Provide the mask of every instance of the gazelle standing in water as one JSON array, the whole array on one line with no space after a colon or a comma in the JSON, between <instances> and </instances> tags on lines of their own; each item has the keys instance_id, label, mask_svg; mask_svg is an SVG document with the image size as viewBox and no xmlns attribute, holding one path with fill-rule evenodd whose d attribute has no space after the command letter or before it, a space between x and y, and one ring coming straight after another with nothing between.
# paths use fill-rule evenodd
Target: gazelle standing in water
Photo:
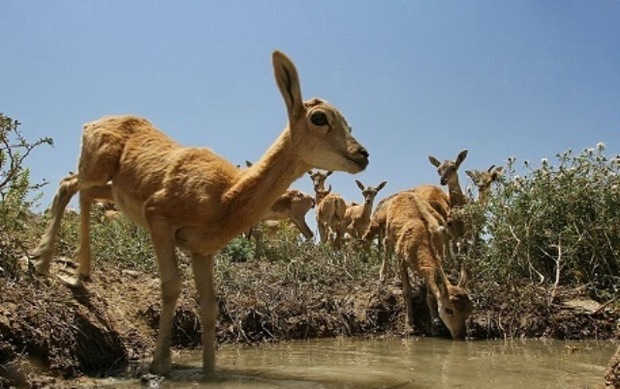
<instances>
[{"instance_id":1,"label":"gazelle standing in water","mask_svg":"<svg viewBox=\"0 0 620 389\"><path fill-rule=\"evenodd\" d=\"M174 247L179 247L190 253L202 320L203 367L204 373L213 373L215 364L215 328L217 312L214 278L214 255L232 239L256 224L296 179L312 168L358 173L367 167L369 153L351 134L351 129L343 115L327 101L316 98L303 102L297 70L292 61L280 51L272 54L275 78L285 103L288 115L288 125L262 158L249 169L243 170L206 148L183 147L142 118L134 116L105 117L84 126L78 172L63 179L53 201L50 223L40 243L33 253L35 270L41 274L48 274L63 213L72 196L79 192L81 213L78 278L87 281L91 271L91 253L89 239L89 216L92 202L97 199L113 200L121 211L149 232L159 267L162 296L162 305L157 342L150 371L157 374L167 374L171 369L171 336L175 308L181 289L181 277Z\"/></svg>"}]
</instances>

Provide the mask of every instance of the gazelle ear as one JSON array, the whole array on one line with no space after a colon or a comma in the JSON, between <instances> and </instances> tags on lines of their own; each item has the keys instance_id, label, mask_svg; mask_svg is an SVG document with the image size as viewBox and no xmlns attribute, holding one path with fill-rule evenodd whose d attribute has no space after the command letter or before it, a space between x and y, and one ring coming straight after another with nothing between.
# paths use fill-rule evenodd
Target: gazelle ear
<instances>
[{"instance_id":1,"label":"gazelle ear","mask_svg":"<svg viewBox=\"0 0 620 389\"><path fill-rule=\"evenodd\" d=\"M438 297L448 297L449 293L446 283L446 277L441 268L437 267L434 272L433 276L429 278L429 282L428 286L431 290L434 295Z\"/></svg>"},{"instance_id":2,"label":"gazelle ear","mask_svg":"<svg viewBox=\"0 0 620 389\"><path fill-rule=\"evenodd\" d=\"M476 171L472 170L466 170L465 173L473 180L477 179L476 178Z\"/></svg>"},{"instance_id":3,"label":"gazelle ear","mask_svg":"<svg viewBox=\"0 0 620 389\"><path fill-rule=\"evenodd\" d=\"M360 189L360 190L364 191L365 190L365 186L360 182L362 181L356 180L355 181L357 185Z\"/></svg>"},{"instance_id":4,"label":"gazelle ear","mask_svg":"<svg viewBox=\"0 0 620 389\"><path fill-rule=\"evenodd\" d=\"M306 173L311 176L315 173L311 170L310 170Z\"/></svg>"},{"instance_id":5,"label":"gazelle ear","mask_svg":"<svg viewBox=\"0 0 620 389\"><path fill-rule=\"evenodd\" d=\"M326 177L330 176L333 172L334 171L327 171L325 174Z\"/></svg>"},{"instance_id":6,"label":"gazelle ear","mask_svg":"<svg viewBox=\"0 0 620 389\"><path fill-rule=\"evenodd\" d=\"M464 161L467 156L468 152L469 151L465 149L460 152L457 157L455 163L457 166L458 167Z\"/></svg>"},{"instance_id":7,"label":"gazelle ear","mask_svg":"<svg viewBox=\"0 0 620 389\"><path fill-rule=\"evenodd\" d=\"M464 288L466 287L468 281L468 277L466 272L463 266L461 266L459 282L458 280L458 286Z\"/></svg>"},{"instance_id":8,"label":"gazelle ear","mask_svg":"<svg viewBox=\"0 0 620 389\"><path fill-rule=\"evenodd\" d=\"M503 173L504 170L502 166L500 166L496 168L495 169L493 173L497 176L495 177L500 177Z\"/></svg>"},{"instance_id":9,"label":"gazelle ear","mask_svg":"<svg viewBox=\"0 0 620 389\"><path fill-rule=\"evenodd\" d=\"M377 192L384 188L387 183L387 181L385 181L381 182L377 187L376 190Z\"/></svg>"},{"instance_id":10,"label":"gazelle ear","mask_svg":"<svg viewBox=\"0 0 620 389\"><path fill-rule=\"evenodd\" d=\"M441 163L438 159L431 155L429 155L428 158L431 164L435 166L435 167L439 167L441 164Z\"/></svg>"},{"instance_id":11,"label":"gazelle ear","mask_svg":"<svg viewBox=\"0 0 620 389\"><path fill-rule=\"evenodd\" d=\"M298 74L294 64L285 54L279 51L274 51L272 58L275 76L277 84L284 99L287 109L290 122L305 112L305 108L303 102L301 94L301 89Z\"/></svg>"}]
</instances>

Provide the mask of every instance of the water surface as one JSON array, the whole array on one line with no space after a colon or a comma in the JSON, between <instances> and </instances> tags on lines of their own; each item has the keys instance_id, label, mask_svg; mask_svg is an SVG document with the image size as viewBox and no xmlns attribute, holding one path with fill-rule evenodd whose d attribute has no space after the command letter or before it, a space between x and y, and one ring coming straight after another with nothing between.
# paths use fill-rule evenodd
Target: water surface
<instances>
[{"instance_id":1,"label":"water surface","mask_svg":"<svg viewBox=\"0 0 620 389\"><path fill-rule=\"evenodd\" d=\"M473 341L459 342L445 339L421 338L374 340L345 338L289 342L255 347L225 346L217 352L216 375L208 380L202 380L200 351L173 357L176 367L171 376L160 384L160 388L301 388L306 389L367 388L598 388L602 386L605 369L617 346L611 341L568 342L551 340ZM141 387L138 380L109 379L101 383L128 388Z\"/></svg>"}]
</instances>

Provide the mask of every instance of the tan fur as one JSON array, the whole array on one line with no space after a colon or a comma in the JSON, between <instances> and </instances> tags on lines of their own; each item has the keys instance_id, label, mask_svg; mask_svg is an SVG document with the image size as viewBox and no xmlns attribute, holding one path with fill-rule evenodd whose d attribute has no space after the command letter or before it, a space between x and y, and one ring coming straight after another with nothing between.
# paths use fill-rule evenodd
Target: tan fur
<instances>
[{"instance_id":1,"label":"tan fur","mask_svg":"<svg viewBox=\"0 0 620 389\"><path fill-rule=\"evenodd\" d=\"M327 190L323 190L315 188L317 208L316 209L316 219L321 243L329 243L335 248L341 248L346 227L345 223L346 203L340 195L331 193L331 187Z\"/></svg>"},{"instance_id":2,"label":"tan fur","mask_svg":"<svg viewBox=\"0 0 620 389\"><path fill-rule=\"evenodd\" d=\"M272 55L275 77L287 109L289 123L274 144L255 165L244 171L208 149L182 147L143 118L132 116L107 117L84 125L78 172L63 179L53 202L50 223L39 245L34 252L36 272L48 274L63 211L73 195L80 191L81 220L78 277L86 280L90 274L89 213L93 199L114 200L120 210L132 220L148 229L159 266L162 292L162 306L157 344L150 371L159 374L169 373L171 366L170 341L175 307L181 288L181 279L174 246L187 250L191 254L203 328L203 368L206 373L213 373L215 362L215 324L217 309L214 279L214 255L232 239L259 221L293 181L312 168L339 170L355 173L362 171L368 165L368 153L351 135L349 126L340 112L326 101L317 98L303 103L296 67L283 53L277 51Z\"/></svg>"},{"instance_id":3,"label":"tan fur","mask_svg":"<svg viewBox=\"0 0 620 389\"><path fill-rule=\"evenodd\" d=\"M391 242L386 235L387 212L388 206L397 195L410 192L415 193L425 201L425 206L428 212L436 219L440 226L443 226L447 221L450 205L448 195L440 188L434 185L422 185L411 189L399 192L386 198L381 200L377 205L376 209L372 216L367 229L361 239L368 242L377 237L380 250L383 251L382 262L379 275L380 281L384 281L387 275L387 263L392 256L395 242Z\"/></svg>"},{"instance_id":4,"label":"tan fur","mask_svg":"<svg viewBox=\"0 0 620 389\"><path fill-rule=\"evenodd\" d=\"M405 305L409 324L413 324L411 309L412 295L408 271L410 269L424 278L427 284L427 301L433 322L439 317L449 329L454 339L464 339L466 332L465 320L471 314L473 306L465 289L466 281L466 276L463 270L458 285L451 285L444 273L439 252L443 244L439 231L440 224L429 210L428 202L415 192L400 192L388 204L386 228L387 239L395 244L394 248L396 256L399 261Z\"/></svg>"},{"instance_id":5,"label":"tan fur","mask_svg":"<svg viewBox=\"0 0 620 389\"><path fill-rule=\"evenodd\" d=\"M279 225L278 221L290 220L297 228L307 240L311 240L314 234L306 222L305 217L309 210L315 206L315 201L314 197L298 190L288 190L275 202L267 213L263 216L262 220L259 224L252 227L246 236L249 238L254 238L256 243L256 256L261 257L264 251L264 239L265 235L272 236ZM263 233L267 230L267 234Z\"/></svg>"},{"instance_id":6,"label":"tan fur","mask_svg":"<svg viewBox=\"0 0 620 389\"><path fill-rule=\"evenodd\" d=\"M468 150L462 150L457 156L455 161L447 160L441 162L431 154L428 158L431 164L436 167L439 175L441 185L447 185L449 194L450 204L450 214L446 223L446 232L445 236L447 249L446 254L451 257L459 251L459 245L467 233L467 227L459 213L458 209L468 203L468 198L463 192L459 181L458 170L460 166L467 156Z\"/></svg>"},{"instance_id":7,"label":"tan fur","mask_svg":"<svg viewBox=\"0 0 620 389\"><path fill-rule=\"evenodd\" d=\"M316 213L317 226L319 230L320 243L328 243L337 248L341 246L344 237L346 225L344 219L347 206L343 198L339 194L331 193L331 187L325 190L325 180L334 172L330 171L324 172L310 170L308 173L313 181L317 206Z\"/></svg>"},{"instance_id":8,"label":"tan fur","mask_svg":"<svg viewBox=\"0 0 620 389\"><path fill-rule=\"evenodd\" d=\"M261 222L272 221L291 220L308 241L313 238L313 232L307 224L305 220L305 216L315 205L315 201L314 197L301 191L292 189L287 191L277 200L263 217ZM262 247L262 239L257 237L257 245ZM254 227L246 234L251 238ZM247 167L254 165L249 161L245 161ZM261 251L257 246L257 251Z\"/></svg>"},{"instance_id":9,"label":"tan fur","mask_svg":"<svg viewBox=\"0 0 620 389\"><path fill-rule=\"evenodd\" d=\"M262 221L268 221L291 220L295 226L299 229L306 239L312 239L313 235L312 231L305 221L305 216L315 205L315 201L314 197L298 190L289 190L275 202L267 213L263 216Z\"/></svg>"},{"instance_id":10,"label":"tan fur","mask_svg":"<svg viewBox=\"0 0 620 389\"><path fill-rule=\"evenodd\" d=\"M362 192L364 199L364 204L351 204L346 207L345 218L346 232L353 238L360 239L368 227L372 211L373 204L377 194L388 183L385 181L381 182L377 187L365 187L359 180L355 180L356 183Z\"/></svg>"}]
</instances>

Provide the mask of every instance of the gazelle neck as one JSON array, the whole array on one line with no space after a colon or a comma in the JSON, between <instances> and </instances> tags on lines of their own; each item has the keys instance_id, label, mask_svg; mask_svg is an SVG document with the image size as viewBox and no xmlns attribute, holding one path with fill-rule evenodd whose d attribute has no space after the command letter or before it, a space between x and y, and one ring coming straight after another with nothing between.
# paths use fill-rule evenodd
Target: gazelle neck
<instances>
[{"instance_id":1,"label":"gazelle neck","mask_svg":"<svg viewBox=\"0 0 620 389\"><path fill-rule=\"evenodd\" d=\"M288 126L282 133L278 139L268 150L260 160L241 174L239 179L223 196L223 206L227 214L227 219L232 221L245 220L247 225L240 229L241 231L259 221L263 215L290 186L293 182L305 173L310 167L298 159L296 148L292 141Z\"/></svg>"},{"instance_id":2,"label":"gazelle neck","mask_svg":"<svg viewBox=\"0 0 620 389\"><path fill-rule=\"evenodd\" d=\"M465 205L467 203L467 199L462 190L459 182L458 175L453 179L448 186L448 190L451 204L452 207Z\"/></svg>"}]
</instances>

